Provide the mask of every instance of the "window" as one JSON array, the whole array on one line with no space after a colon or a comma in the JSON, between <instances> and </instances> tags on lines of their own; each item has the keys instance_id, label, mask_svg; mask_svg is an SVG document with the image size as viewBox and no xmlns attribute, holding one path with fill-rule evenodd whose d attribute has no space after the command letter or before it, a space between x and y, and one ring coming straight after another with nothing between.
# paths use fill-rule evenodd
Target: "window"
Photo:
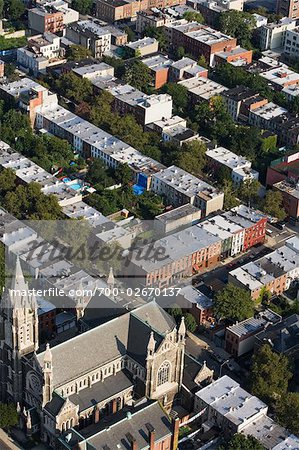
<instances>
[{"instance_id":1,"label":"window","mask_svg":"<svg viewBox=\"0 0 299 450\"><path fill-rule=\"evenodd\" d=\"M169 381L170 373L170 363L167 361L165 361L160 367L158 371L157 380L157 386L159 386Z\"/></svg>"}]
</instances>

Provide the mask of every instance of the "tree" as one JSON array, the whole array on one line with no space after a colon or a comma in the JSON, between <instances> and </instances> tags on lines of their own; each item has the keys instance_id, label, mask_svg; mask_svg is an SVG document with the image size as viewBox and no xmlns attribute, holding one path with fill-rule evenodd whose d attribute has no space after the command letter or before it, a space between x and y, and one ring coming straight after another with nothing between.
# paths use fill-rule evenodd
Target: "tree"
<instances>
[{"instance_id":1,"label":"tree","mask_svg":"<svg viewBox=\"0 0 299 450\"><path fill-rule=\"evenodd\" d=\"M5 247L3 243L1 241L0 246L0 287L2 293L5 286L6 279L5 264Z\"/></svg>"},{"instance_id":2,"label":"tree","mask_svg":"<svg viewBox=\"0 0 299 450\"><path fill-rule=\"evenodd\" d=\"M137 60L130 64L126 66L125 73L123 77L125 82L142 91L147 91L152 82L152 76L149 68L139 60Z\"/></svg>"},{"instance_id":3,"label":"tree","mask_svg":"<svg viewBox=\"0 0 299 450\"><path fill-rule=\"evenodd\" d=\"M198 11L187 11L183 14L183 18L190 22L195 21L199 23L204 23L204 18L200 12Z\"/></svg>"},{"instance_id":4,"label":"tree","mask_svg":"<svg viewBox=\"0 0 299 450\"><path fill-rule=\"evenodd\" d=\"M0 428L8 428L8 429L12 426L13 426L17 425L18 421L18 415L15 406L11 403L8 404L0 403Z\"/></svg>"},{"instance_id":5,"label":"tree","mask_svg":"<svg viewBox=\"0 0 299 450\"><path fill-rule=\"evenodd\" d=\"M4 4L4 0L0 0L0 18L3 18Z\"/></svg>"},{"instance_id":6,"label":"tree","mask_svg":"<svg viewBox=\"0 0 299 450\"><path fill-rule=\"evenodd\" d=\"M176 304L174 304L169 308L168 307L167 311L175 320L177 324L180 323L182 315L183 315L182 310L180 306Z\"/></svg>"},{"instance_id":7,"label":"tree","mask_svg":"<svg viewBox=\"0 0 299 450\"><path fill-rule=\"evenodd\" d=\"M261 186L261 185L258 180L254 179L247 179L240 185L239 192L239 196L248 206L255 205L259 198L259 193Z\"/></svg>"},{"instance_id":8,"label":"tree","mask_svg":"<svg viewBox=\"0 0 299 450\"><path fill-rule=\"evenodd\" d=\"M103 161L102 160L97 158L97 159L92 160L92 161L89 165L85 180L93 184L100 185L104 188L105 188L110 185L113 184L113 179L109 177L108 172Z\"/></svg>"},{"instance_id":9,"label":"tree","mask_svg":"<svg viewBox=\"0 0 299 450\"><path fill-rule=\"evenodd\" d=\"M124 29L125 33L127 34L128 42L131 42L136 40L136 35L134 31L129 26L125 26Z\"/></svg>"},{"instance_id":10,"label":"tree","mask_svg":"<svg viewBox=\"0 0 299 450\"><path fill-rule=\"evenodd\" d=\"M188 104L188 91L186 87L179 84L170 82L171 83L166 83L163 87L163 91L168 94L172 96L174 107L174 114L184 113L186 111Z\"/></svg>"},{"instance_id":11,"label":"tree","mask_svg":"<svg viewBox=\"0 0 299 450\"><path fill-rule=\"evenodd\" d=\"M159 47L161 51L165 51L167 49L168 43L165 33L163 30L163 27L153 28L155 27L147 27L144 31L143 35L146 36L154 38L159 42Z\"/></svg>"},{"instance_id":12,"label":"tree","mask_svg":"<svg viewBox=\"0 0 299 450\"><path fill-rule=\"evenodd\" d=\"M197 325L196 321L194 317L191 313L187 313L184 315L185 321L186 329L192 333L196 330L197 326Z\"/></svg>"},{"instance_id":13,"label":"tree","mask_svg":"<svg viewBox=\"0 0 299 450\"><path fill-rule=\"evenodd\" d=\"M273 217L276 217L279 221L283 220L286 216L286 213L283 206L283 198L282 193L278 191L268 190L265 197L262 208L263 211Z\"/></svg>"},{"instance_id":14,"label":"tree","mask_svg":"<svg viewBox=\"0 0 299 450\"><path fill-rule=\"evenodd\" d=\"M93 1L91 0L72 0L72 7L80 13L80 14L85 15L89 14L91 13Z\"/></svg>"},{"instance_id":15,"label":"tree","mask_svg":"<svg viewBox=\"0 0 299 450\"><path fill-rule=\"evenodd\" d=\"M279 422L284 426L292 433L299 435L299 393L293 392L294 393L289 393L285 396L282 397L278 404L277 411L276 409Z\"/></svg>"},{"instance_id":16,"label":"tree","mask_svg":"<svg viewBox=\"0 0 299 450\"><path fill-rule=\"evenodd\" d=\"M198 65L204 68L208 68L208 64L205 57L202 55L201 55L198 60Z\"/></svg>"},{"instance_id":17,"label":"tree","mask_svg":"<svg viewBox=\"0 0 299 450\"><path fill-rule=\"evenodd\" d=\"M252 393L266 402L273 404L287 394L289 380L292 378L292 373L290 369L290 364L288 359L285 355L278 354L272 350L269 344L264 344L255 354L253 357L253 362L250 377Z\"/></svg>"},{"instance_id":18,"label":"tree","mask_svg":"<svg viewBox=\"0 0 299 450\"><path fill-rule=\"evenodd\" d=\"M177 47L176 51L176 55L177 59L180 59L184 57L185 55L185 50L183 46L178 46L180 47Z\"/></svg>"},{"instance_id":19,"label":"tree","mask_svg":"<svg viewBox=\"0 0 299 450\"><path fill-rule=\"evenodd\" d=\"M183 145L178 151L174 163L178 166L187 171L197 176L201 174L206 163L206 157L205 155L206 151L206 147L201 141L195 140L188 143L183 144Z\"/></svg>"},{"instance_id":20,"label":"tree","mask_svg":"<svg viewBox=\"0 0 299 450\"><path fill-rule=\"evenodd\" d=\"M236 192L234 188L233 184L231 180L227 179L228 180L224 180L222 184L221 189L224 194L224 208L225 210L229 210L239 205L239 203L240 203L236 197Z\"/></svg>"},{"instance_id":21,"label":"tree","mask_svg":"<svg viewBox=\"0 0 299 450\"><path fill-rule=\"evenodd\" d=\"M118 182L124 185L128 185L132 180L132 172L128 164L119 164L115 171L115 177Z\"/></svg>"},{"instance_id":22,"label":"tree","mask_svg":"<svg viewBox=\"0 0 299 450\"><path fill-rule=\"evenodd\" d=\"M25 7L24 3L20 0L8 0L5 7L6 11L6 17L11 20L19 20L24 13L25 11Z\"/></svg>"},{"instance_id":23,"label":"tree","mask_svg":"<svg viewBox=\"0 0 299 450\"><path fill-rule=\"evenodd\" d=\"M241 46L250 47L251 43L252 34L256 21L253 15L249 13L235 10L229 10L231 11L226 11L220 14L219 21L219 27L220 31L233 37L237 38L238 42Z\"/></svg>"},{"instance_id":24,"label":"tree","mask_svg":"<svg viewBox=\"0 0 299 450\"><path fill-rule=\"evenodd\" d=\"M244 434L238 433L237 433L224 445L224 449L227 450L264 450L264 448L262 444L260 444L258 440L252 436L245 436Z\"/></svg>"},{"instance_id":25,"label":"tree","mask_svg":"<svg viewBox=\"0 0 299 450\"><path fill-rule=\"evenodd\" d=\"M9 168L5 169L3 169L0 173L0 190L1 196L3 196L9 191L10 191L14 190L16 181L16 176L15 171Z\"/></svg>"},{"instance_id":26,"label":"tree","mask_svg":"<svg viewBox=\"0 0 299 450\"><path fill-rule=\"evenodd\" d=\"M67 48L66 55L67 59L71 61L79 61L83 59L91 58L92 56L92 54L90 50L80 45L72 45Z\"/></svg>"},{"instance_id":27,"label":"tree","mask_svg":"<svg viewBox=\"0 0 299 450\"><path fill-rule=\"evenodd\" d=\"M292 102L290 104L289 108L291 112L295 114L299 114L299 96L296 96Z\"/></svg>"},{"instance_id":28,"label":"tree","mask_svg":"<svg viewBox=\"0 0 299 450\"><path fill-rule=\"evenodd\" d=\"M72 71L68 73L64 74L56 81L56 86L58 91L67 98L74 101L78 103L89 100L92 95L93 87L92 89L92 84L89 79L76 76Z\"/></svg>"},{"instance_id":29,"label":"tree","mask_svg":"<svg viewBox=\"0 0 299 450\"><path fill-rule=\"evenodd\" d=\"M243 320L253 316L254 310L254 304L249 292L246 290L236 286L232 283L228 283L221 291L217 292L215 297L214 308L215 315L218 319L222 319L235 322Z\"/></svg>"}]
</instances>

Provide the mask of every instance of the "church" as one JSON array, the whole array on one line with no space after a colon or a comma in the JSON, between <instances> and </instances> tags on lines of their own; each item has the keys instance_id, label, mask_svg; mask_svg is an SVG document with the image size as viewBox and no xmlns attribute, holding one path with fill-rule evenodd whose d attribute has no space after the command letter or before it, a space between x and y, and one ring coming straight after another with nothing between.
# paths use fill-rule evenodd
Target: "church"
<instances>
[{"instance_id":1,"label":"church","mask_svg":"<svg viewBox=\"0 0 299 450\"><path fill-rule=\"evenodd\" d=\"M28 292L28 285L24 277L19 259L18 258L11 288L4 293L0 306L0 401L11 401L16 404L30 433L39 433L42 440L54 448L60 448L58 444L59 438L70 430L83 430L92 425L97 424L129 407L133 407L144 399L161 404L166 412L170 410L181 389L183 380L185 344L185 326L183 318L178 328L173 319L155 302L151 302L89 330L53 347L48 343L42 352L39 347L37 302L34 296L21 297L18 292Z\"/></svg>"}]
</instances>

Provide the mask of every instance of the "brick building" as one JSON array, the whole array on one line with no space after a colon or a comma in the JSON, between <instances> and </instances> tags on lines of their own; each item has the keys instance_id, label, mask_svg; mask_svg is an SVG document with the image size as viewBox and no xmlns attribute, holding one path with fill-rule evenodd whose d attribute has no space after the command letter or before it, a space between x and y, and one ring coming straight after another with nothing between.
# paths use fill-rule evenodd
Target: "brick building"
<instances>
[{"instance_id":1,"label":"brick building","mask_svg":"<svg viewBox=\"0 0 299 450\"><path fill-rule=\"evenodd\" d=\"M237 40L221 32L204 25L202 25L197 22L188 22L188 23L176 25L174 24L167 25L166 28L171 26L171 38L172 36L171 46L174 50L180 47L184 47L185 52L197 59L202 55L210 66L215 66L215 54L219 52L230 51L237 47Z\"/></svg>"},{"instance_id":2,"label":"brick building","mask_svg":"<svg viewBox=\"0 0 299 450\"><path fill-rule=\"evenodd\" d=\"M147 10L147 9L155 7L158 8L163 8L180 4L185 4L187 0L118 0L97 0L96 5L96 16L101 19L106 21L111 22L126 20L136 17L138 12Z\"/></svg>"},{"instance_id":3,"label":"brick building","mask_svg":"<svg viewBox=\"0 0 299 450\"><path fill-rule=\"evenodd\" d=\"M296 0L277 0L277 13L282 15L283 17L287 17L291 19L297 19L299 18L299 14L298 1Z\"/></svg>"}]
</instances>

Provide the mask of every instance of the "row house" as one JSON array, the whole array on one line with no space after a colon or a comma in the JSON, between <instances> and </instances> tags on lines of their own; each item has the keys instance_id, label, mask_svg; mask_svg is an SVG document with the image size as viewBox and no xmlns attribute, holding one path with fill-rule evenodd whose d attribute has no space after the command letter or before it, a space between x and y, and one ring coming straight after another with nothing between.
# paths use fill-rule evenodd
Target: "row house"
<instances>
[{"instance_id":1,"label":"row house","mask_svg":"<svg viewBox=\"0 0 299 450\"><path fill-rule=\"evenodd\" d=\"M258 245L264 242L266 233L267 216L259 211L255 210L244 205L240 205L227 212L223 213L223 216L235 223L241 225L245 230L244 241L243 246L243 250L246 251L253 246Z\"/></svg>"},{"instance_id":2,"label":"row house","mask_svg":"<svg viewBox=\"0 0 299 450\"><path fill-rule=\"evenodd\" d=\"M269 291L272 296L281 294L289 288L292 282L298 280L299 270L299 251L298 238L297 236L286 241L285 245L274 251L262 258L244 265L236 269L232 270L229 274L228 280L233 283L249 291L253 300L259 300L260 296L265 290Z\"/></svg>"},{"instance_id":3,"label":"row house","mask_svg":"<svg viewBox=\"0 0 299 450\"><path fill-rule=\"evenodd\" d=\"M150 8L163 8L167 7L186 3L186 0L139 0L135 1L129 0L97 0L96 5L96 17L102 20L105 20L112 23L119 21L124 21L132 18L136 18L137 14L142 11L148 10Z\"/></svg>"},{"instance_id":4,"label":"row house","mask_svg":"<svg viewBox=\"0 0 299 450\"><path fill-rule=\"evenodd\" d=\"M224 194L214 187L202 180L194 176L180 168L175 166L170 166L170 167L160 171L153 175L152 180L151 190L155 193L162 196L168 205L179 206L189 203L201 209L203 218L213 212L223 209Z\"/></svg>"},{"instance_id":5,"label":"row house","mask_svg":"<svg viewBox=\"0 0 299 450\"><path fill-rule=\"evenodd\" d=\"M211 149L206 152L207 163L211 170L215 173L222 167L227 168L230 172L232 180L235 185L239 185L243 182L247 180L258 180L259 176L258 172L252 169L251 162L242 156L237 155L223 147L216 147L215 149Z\"/></svg>"},{"instance_id":6,"label":"row house","mask_svg":"<svg viewBox=\"0 0 299 450\"><path fill-rule=\"evenodd\" d=\"M233 88L223 91L221 95L229 113L235 121L248 122L249 112L267 104L268 100L263 98L262 96L253 90L245 86L238 86Z\"/></svg>"},{"instance_id":7,"label":"row house","mask_svg":"<svg viewBox=\"0 0 299 450\"><path fill-rule=\"evenodd\" d=\"M130 256L130 260L126 270L127 276L132 277L133 281L138 285L149 286L156 286L162 288L176 284L185 277L191 276L195 273L198 273L216 266L220 262L221 248L221 239L204 230L200 227L195 225L158 240L153 243L143 247L141 254L139 250L134 250Z\"/></svg>"}]
</instances>

